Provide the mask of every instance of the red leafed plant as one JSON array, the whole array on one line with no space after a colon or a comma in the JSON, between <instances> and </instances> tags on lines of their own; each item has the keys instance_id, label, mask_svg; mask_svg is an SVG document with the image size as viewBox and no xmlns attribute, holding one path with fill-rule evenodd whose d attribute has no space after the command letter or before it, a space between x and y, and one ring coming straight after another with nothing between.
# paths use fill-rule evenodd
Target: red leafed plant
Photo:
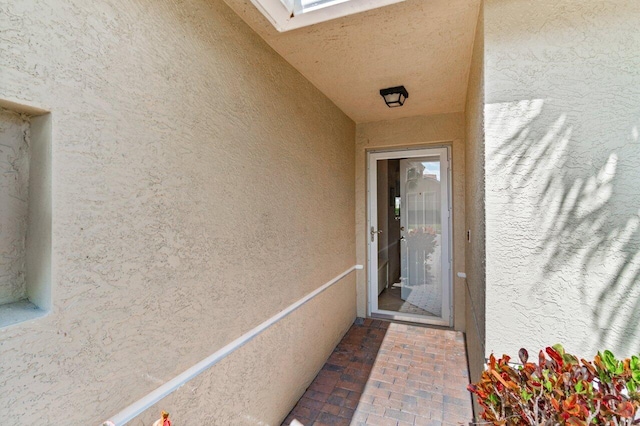
<instances>
[{"instance_id":1,"label":"red leafed plant","mask_svg":"<svg viewBox=\"0 0 640 426\"><path fill-rule=\"evenodd\" d=\"M599 352L592 363L564 352L563 346L556 345L539 352L538 363L528 362L528 352L524 349L519 350L520 366L509 364L510 357L506 355L498 360L492 355L479 383L469 385L468 390L477 396L478 402L483 408L482 418L489 424L505 426L537 425L541 426L562 425L578 426L601 425L640 425L640 359L636 356L618 361L610 351Z\"/></svg>"}]
</instances>

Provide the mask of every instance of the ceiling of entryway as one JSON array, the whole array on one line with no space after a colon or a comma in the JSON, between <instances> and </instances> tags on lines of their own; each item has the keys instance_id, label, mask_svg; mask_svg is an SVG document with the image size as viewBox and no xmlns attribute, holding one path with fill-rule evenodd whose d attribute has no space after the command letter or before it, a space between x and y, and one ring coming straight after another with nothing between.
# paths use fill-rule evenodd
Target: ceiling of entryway
<instances>
[{"instance_id":1,"label":"ceiling of entryway","mask_svg":"<svg viewBox=\"0 0 640 426\"><path fill-rule=\"evenodd\" d=\"M278 32L264 16L253 6L250 0L225 0L227 4L261 36L275 50L356 122L368 122L406 117L463 111L475 31L480 0L410 0L357 14L282 33ZM379 89L403 84L409 92L409 98L402 108L388 109L379 94Z\"/></svg>"}]
</instances>

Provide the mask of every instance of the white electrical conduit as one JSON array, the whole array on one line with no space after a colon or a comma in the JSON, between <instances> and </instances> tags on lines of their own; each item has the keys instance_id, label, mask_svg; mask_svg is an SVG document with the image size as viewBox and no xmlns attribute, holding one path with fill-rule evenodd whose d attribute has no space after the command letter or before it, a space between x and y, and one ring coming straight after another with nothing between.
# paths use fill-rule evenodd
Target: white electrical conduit
<instances>
[{"instance_id":1,"label":"white electrical conduit","mask_svg":"<svg viewBox=\"0 0 640 426\"><path fill-rule=\"evenodd\" d=\"M265 330L290 314L327 289L355 270L363 270L363 265L355 265L325 284L243 335L220 349L197 364L193 366L126 408L111 418L110 422L117 426L124 425L191 380L210 368L229 355L249 342Z\"/></svg>"}]
</instances>

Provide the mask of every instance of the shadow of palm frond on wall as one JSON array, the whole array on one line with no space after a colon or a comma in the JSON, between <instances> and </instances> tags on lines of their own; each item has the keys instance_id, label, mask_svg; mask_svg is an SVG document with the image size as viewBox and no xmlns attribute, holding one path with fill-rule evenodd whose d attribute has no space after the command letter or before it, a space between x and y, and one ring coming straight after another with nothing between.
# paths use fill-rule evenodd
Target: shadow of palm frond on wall
<instances>
[{"instance_id":1,"label":"shadow of palm frond on wall","mask_svg":"<svg viewBox=\"0 0 640 426\"><path fill-rule=\"evenodd\" d=\"M500 142L487 147L488 192L501 193L495 197L501 201L493 213L505 214L506 218L498 218L497 223L513 224L526 253L533 256L530 266L543 268L533 283L522 276L528 271L518 271L516 281L531 286L527 291L538 296L550 291L549 286L564 286L568 294L578 290L580 299L556 300L554 306L545 310L545 315L559 305L557 316L574 315L571 319L563 318L565 324L589 321L593 335L581 336L583 349L596 350L611 348L621 355L640 352L640 144L637 125L617 130L608 135L597 131L598 122L585 122L585 117L576 112L568 113L541 98L493 106L487 126ZM559 332L569 336L573 330Z\"/></svg>"}]
</instances>

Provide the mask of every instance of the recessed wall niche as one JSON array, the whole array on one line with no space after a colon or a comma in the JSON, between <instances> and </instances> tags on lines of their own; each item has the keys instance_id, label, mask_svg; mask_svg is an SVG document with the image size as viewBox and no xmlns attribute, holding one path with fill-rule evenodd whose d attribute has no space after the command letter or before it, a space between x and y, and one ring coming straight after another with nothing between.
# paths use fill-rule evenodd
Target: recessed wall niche
<instances>
[{"instance_id":1,"label":"recessed wall niche","mask_svg":"<svg viewBox=\"0 0 640 426\"><path fill-rule=\"evenodd\" d=\"M51 115L45 110L0 99L0 328L45 315L51 308Z\"/></svg>"}]
</instances>

